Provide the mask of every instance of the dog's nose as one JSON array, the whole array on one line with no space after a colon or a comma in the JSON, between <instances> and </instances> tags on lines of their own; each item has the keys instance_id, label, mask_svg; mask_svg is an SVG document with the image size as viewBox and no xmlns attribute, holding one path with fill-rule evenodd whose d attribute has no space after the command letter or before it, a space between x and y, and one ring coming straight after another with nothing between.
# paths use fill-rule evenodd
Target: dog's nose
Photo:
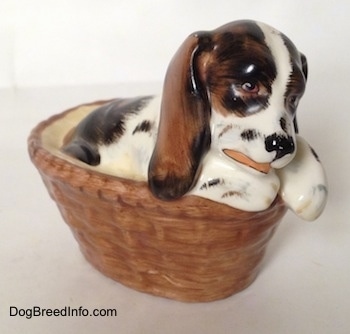
<instances>
[{"instance_id":1,"label":"dog's nose","mask_svg":"<svg viewBox=\"0 0 350 334\"><path fill-rule=\"evenodd\" d=\"M275 134L268 136L265 140L265 147L268 152L272 152L275 151L276 155L275 159L278 159L288 154L290 154L294 152L295 148L294 142L292 137L288 137L282 136Z\"/></svg>"}]
</instances>

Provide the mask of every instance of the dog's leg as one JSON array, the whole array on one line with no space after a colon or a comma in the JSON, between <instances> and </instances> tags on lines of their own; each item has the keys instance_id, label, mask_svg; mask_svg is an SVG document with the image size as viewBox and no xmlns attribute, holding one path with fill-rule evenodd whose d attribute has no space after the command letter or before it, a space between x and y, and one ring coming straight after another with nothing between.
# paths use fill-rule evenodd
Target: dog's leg
<instances>
[{"instance_id":1,"label":"dog's leg","mask_svg":"<svg viewBox=\"0 0 350 334\"><path fill-rule=\"evenodd\" d=\"M91 145L86 141L73 141L63 148L63 152L70 156L71 156L83 162L93 166L97 166L100 162L100 155L98 152L97 148L96 148Z\"/></svg>"},{"instance_id":2,"label":"dog's leg","mask_svg":"<svg viewBox=\"0 0 350 334\"><path fill-rule=\"evenodd\" d=\"M297 152L295 158L285 167L276 171L281 181L280 193L286 204L301 218L307 220L314 220L321 214L325 206L328 192L327 183L325 172L315 152L306 141L301 136L297 135Z\"/></svg>"}]
</instances>

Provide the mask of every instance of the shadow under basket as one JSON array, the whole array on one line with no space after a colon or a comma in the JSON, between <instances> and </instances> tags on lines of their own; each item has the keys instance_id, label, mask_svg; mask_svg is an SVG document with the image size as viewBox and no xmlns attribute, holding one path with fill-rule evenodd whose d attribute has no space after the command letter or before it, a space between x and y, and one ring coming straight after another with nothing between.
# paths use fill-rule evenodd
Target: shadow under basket
<instances>
[{"instance_id":1,"label":"shadow under basket","mask_svg":"<svg viewBox=\"0 0 350 334\"><path fill-rule=\"evenodd\" d=\"M267 210L259 212L246 212L202 198L191 196L185 196L179 200L168 202L156 199L150 192L146 182L128 180L97 171L94 167L85 165L66 156L60 152L64 136L83 117L103 102L96 102L79 106L55 116L39 124L32 132L28 141L30 158L37 168L51 196L56 202L65 222L69 225L86 259L103 274L131 288L155 295L188 302L201 302L222 299L240 291L252 283L257 275L268 243L286 210L285 206L279 196Z\"/></svg>"}]
</instances>

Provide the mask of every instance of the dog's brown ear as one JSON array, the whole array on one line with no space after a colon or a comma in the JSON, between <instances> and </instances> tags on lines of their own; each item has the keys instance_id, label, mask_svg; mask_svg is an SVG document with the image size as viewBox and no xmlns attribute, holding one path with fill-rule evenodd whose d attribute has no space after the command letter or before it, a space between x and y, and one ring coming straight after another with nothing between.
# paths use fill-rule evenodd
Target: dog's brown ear
<instances>
[{"instance_id":1,"label":"dog's brown ear","mask_svg":"<svg viewBox=\"0 0 350 334\"><path fill-rule=\"evenodd\" d=\"M210 57L211 39L208 33L203 32L190 35L181 46L171 61L164 81L158 137L150 163L148 176L150 188L154 195L162 199L175 199L180 197L190 190L195 180L202 157L208 150L210 146L210 127L209 123L211 110L205 82L206 70Z\"/></svg>"}]
</instances>

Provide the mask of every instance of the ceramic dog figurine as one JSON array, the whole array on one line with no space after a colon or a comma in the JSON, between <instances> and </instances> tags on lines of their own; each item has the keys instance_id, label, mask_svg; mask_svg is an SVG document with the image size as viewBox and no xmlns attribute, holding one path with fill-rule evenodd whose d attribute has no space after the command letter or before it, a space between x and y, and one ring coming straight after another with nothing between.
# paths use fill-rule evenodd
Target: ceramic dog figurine
<instances>
[{"instance_id":1,"label":"ceramic dog figurine","mask_svg":"<svg viewBox=\"0 0 350 334\"><path fill-rule=\"evenodd\" d=\"M268 208L279 193L290 208L299 216L308 220L316 219L324 208L327 195L326 178L322 167L315 153L303 138L297 134L296 109L305 89L307 74L307 60L286 36L266 24L253 21L236 21L209 32L205 31L192 34L186 39L173 58L167 72L161 98L151 96L116 100L101 107L89 114L67 137L63 148L64 152L86 163L102 169L107 166L116 175L133 179L148 180L150 189L156 197L167 200L176 199L187 194L197 195L247 211L259 211Z\"/></svg>"}]
</instances>

